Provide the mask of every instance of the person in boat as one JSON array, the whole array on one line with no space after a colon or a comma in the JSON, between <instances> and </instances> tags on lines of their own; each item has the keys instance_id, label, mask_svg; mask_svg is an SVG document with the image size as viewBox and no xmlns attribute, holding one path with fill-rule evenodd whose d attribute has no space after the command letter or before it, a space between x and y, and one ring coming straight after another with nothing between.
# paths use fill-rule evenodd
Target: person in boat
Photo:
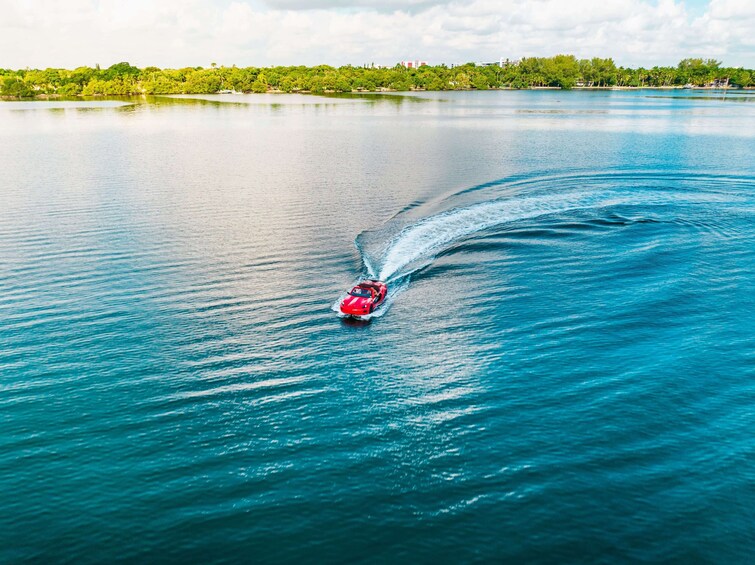
<instances>
[{"instance_id":1,"label":"person in boat","mask_svg":"<svg viewBox=\"0 0 755 565\"><path fill-rule=\"evenodd\" d=\"M366 285L360 285L353 288L350 294L351 296L364 297L366 298L372 296L375 292L375 290L371 288L365 288Z\"/></svg>"}]
</instances>

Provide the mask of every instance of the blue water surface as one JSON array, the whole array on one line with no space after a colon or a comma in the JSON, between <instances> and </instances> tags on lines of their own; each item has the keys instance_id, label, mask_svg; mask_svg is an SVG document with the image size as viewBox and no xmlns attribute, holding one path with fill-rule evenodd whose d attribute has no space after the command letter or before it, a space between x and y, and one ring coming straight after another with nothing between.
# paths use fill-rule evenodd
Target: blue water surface
<instances>
[{"instance_id":1,"label":"blue water surface","mask_svg":"<svg viewBox=\"0 0 755 565\"><path fill-rule=\"evenodd\" d=\"M429 93L332 97L265 95L143 98L69 102L0 102L0 561L425 562L612 562L616 561L749 562L755 555L755 102L752 92L626 91L530 92ZM367 323L342 320L335 311L341 293L362 276L382 277L392 287L388 304Z\"/></svg>"}]
</instances>

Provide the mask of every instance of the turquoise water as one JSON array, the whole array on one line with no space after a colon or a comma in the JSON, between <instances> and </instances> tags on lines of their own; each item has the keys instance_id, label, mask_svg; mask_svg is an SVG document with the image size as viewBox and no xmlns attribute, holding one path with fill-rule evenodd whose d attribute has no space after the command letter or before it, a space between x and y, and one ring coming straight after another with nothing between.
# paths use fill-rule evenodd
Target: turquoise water
<instances>
[{"instance_id":1,"label":"turquoise water","mask_svg":"<svg viewBox=\"0 0 755 565\"><path fill-rule=\"evenodd\" d=\"M287 95L0 104L0 561L421 561L750 561L755 541L755 98L749 93L643 92L480 92L329 98ZM332 308L348 285L367 274L386 278L392 290L388 306L367 324L340 320Z\"/></svg>"}]
</instances>

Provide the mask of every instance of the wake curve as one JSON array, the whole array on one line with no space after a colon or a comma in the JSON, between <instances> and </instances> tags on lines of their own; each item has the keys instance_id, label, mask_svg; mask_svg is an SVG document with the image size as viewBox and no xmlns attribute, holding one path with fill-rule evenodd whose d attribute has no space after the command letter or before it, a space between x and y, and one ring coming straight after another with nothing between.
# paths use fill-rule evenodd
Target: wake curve
<instances>
[{"instance_id":1,"label":"wake curve","mask_svg":"<svg viewBox=\"0 0 755 565\"><path fill-rule=\"evenodd\" d=\"M562 194L557 197L550 196L528 197L512 200L485 202L465 208L456 209L427 218L405 228L389 242L380 261L381 267L377 276L382 280L388 280L397 276L405 276L431 262L438 253L457 241L475 233L498 225L554 213L592 207L621 204L622 200L615 195L597 195L587 192Z\"/></svg>"},{"instance_id":2,"label":"wake curve","mask_svg":"<svg viewBox=\"0 0 755 565\"><path fill-rule=\"evenodd\" d=\"M437 256L468 237L494 227L544 216L627 205L650 207L711 202L723 206L737 199L726 189L738 183L751 184L752 178L679 175L675 176L640 172L628 174L602 174L553 176L537 178L513 178L513 182L495 181L465 189L440 201L446 209L409 223L411 217L421 210L422 206L412 206L411 210L400 213L380 229L361 233L355 243L361 254L367 276L388 282L394 290L389 295L390 302L407 287L412 274L432 263ZM372 317L383 315L390 305L387 301ZM490 199L469 203L468 198L473 194ZM337 301L333 310L339 310Z\"/></svg>"}]
</instances>

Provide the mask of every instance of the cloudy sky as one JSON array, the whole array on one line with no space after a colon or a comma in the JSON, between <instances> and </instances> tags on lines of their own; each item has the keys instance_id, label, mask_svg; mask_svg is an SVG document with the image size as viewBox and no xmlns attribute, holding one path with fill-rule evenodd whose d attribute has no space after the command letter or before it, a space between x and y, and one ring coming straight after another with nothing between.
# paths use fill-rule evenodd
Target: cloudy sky
<instances>
[{"instance_id":1,"label":"cloudy sky","mask_svg":"<svg viewBox=\"0 0 755 565\"><path fill-rule=\"evenodd\" d=\"M269 0L0 0L0 67L11 68L71 67L127 61L141 67L151 65L164 67L207 66L212 62L225 65L328 64L393 64L402 59L424 59L431 63L453 63L572 53L580 57L612 57L620 65L676 64L683 57L714 57L728 65L755 67L755 0Z\"/></svg>"}]
</instances>

